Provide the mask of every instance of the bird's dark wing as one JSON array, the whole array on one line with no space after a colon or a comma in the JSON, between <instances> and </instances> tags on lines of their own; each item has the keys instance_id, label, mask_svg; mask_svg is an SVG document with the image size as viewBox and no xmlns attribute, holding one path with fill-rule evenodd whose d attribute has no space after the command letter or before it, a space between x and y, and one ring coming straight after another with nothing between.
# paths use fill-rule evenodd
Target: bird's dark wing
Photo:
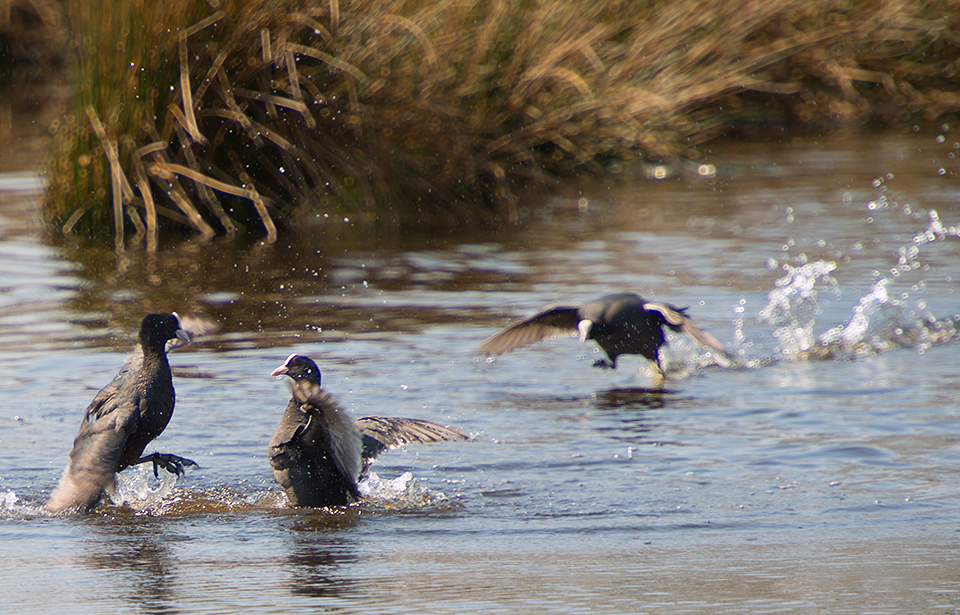
<instances>
[{"instance_id":1,"label":"bird's dark wing","mask_svg":"<svg viewBox=\"0 0 960 615\"><path fill-rule=\"evenodd\" d=\"M643 305L644 310L659 312L668 326L672 329L682 332L699 344L710 347L729 360L729 356L724 346L717 338L694 323L685 313L686 308L677 308L669 304L654 302L648 302Z\"/></svg>"},{"instance_id":2,"label":"bird's dark wing","mask_svg":"<svg viewBox=\"0 0 960 615\"><path fill-rule=\"evenodd\" d=\"M309 426L309 415L300 410L300 404L295 400L291 400L272 439L269 444L268 455L272 464L275 458L282 456L286 446L294 442Z\"/></svg>"},{"instance_id":3,"label":"bird's dark wing","mask_svg":"<svg viewBox=\"0 0 960 615\"><path fill-rule=\"evenodd\" d=\"M578 324L580 320L578 313L579 308L575 306L549 306L540 313L512 324L489 338L480 346L479 353L484 356L499 355L536 342L559 337L574 337L578 335Z\"/></svg>"},{"instance_id":4,"label":"bird's dark wing","mask_svg":"<svg viewBox=\"0 0 960 615\"><path fill-rule=\"evenodd\" d=\"M308 463L296 442L309 425L309 416L300 410L300 404L295 400L291 400L278 428L271 440L268 449L268 458L276 478L285 491L295 487L302 480L309 480L309 470Z\"/></svg>"},{"instance_id":5,"label":"bird's dark wing","mask_svg":"<svg viewBox=\"0 0 960 615\"><path fill-rule=\"evenodd\" d=\"M365 460L372 460L380 453L386 450L410 444L469 440L469 436L462 431L425 420L371 416L358 419L355 425L362 438L363 445L362 456Z\"/></svg>"},{"instance_id":6,"label":"bird's dark wing","mask_svg":"<svg viewBox=\"0 0 960 615\"><path fill-rule=\"evenodd\" d=\"M142 351L138 349L137 353L128 358L113 380L99 391L85 411L84 421L94 422L115 408L117 392L123 387L130 385L126 384L133 379L142 367L143 361Z\"/></svg>"}]
</instances>

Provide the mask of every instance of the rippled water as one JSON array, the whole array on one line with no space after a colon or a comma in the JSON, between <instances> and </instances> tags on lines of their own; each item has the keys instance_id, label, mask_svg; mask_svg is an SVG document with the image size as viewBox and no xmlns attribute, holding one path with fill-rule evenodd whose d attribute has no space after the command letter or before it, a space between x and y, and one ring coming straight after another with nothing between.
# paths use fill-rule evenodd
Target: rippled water
<instances>
[{"instance_id":1,"label":"rippled water","mask_svg":"<svg viewBox=\"0 0 960 615\"><path fill-rule=\"evenodd\" d=\"M17 613L440 612L952 613L960 609L960 460L958 305L960 204L954 136L938 134L725 146L713 154L715 178L685 171L660 182L637 177L571 183L525 226L498 234L430 238L329 240L319 226L268 247L229 241L171 244L152 258L132 251L123 258L78 241L44 242L36 227L35 175L0 175L0 388L0 611ZM125 472L126 507L109 506L85 518L46 518L38 509L56 483L87 403L123 364L143 312L164 308L219 320L221 332L172 355L178 399L175 417L151 450L175 451L200 463L182 479L158 484L147 469ZM368 489L371 501L342 513L285 509L264 453L290 393L268 373L292 352L311 355L320 363L326 387L354 413L425 418L475 433L474 442L414 447L382 455ZM478 345L498 328L549 303L585 301L612 290L632 290L682 306L732 349L740 366L724 369L681 338L667 352L668 382L656 389L643 359L624 356L615 372L592 370L593 349L572 339L550 341L489 361L473 356Z\"/></svg>"}]
</instances>

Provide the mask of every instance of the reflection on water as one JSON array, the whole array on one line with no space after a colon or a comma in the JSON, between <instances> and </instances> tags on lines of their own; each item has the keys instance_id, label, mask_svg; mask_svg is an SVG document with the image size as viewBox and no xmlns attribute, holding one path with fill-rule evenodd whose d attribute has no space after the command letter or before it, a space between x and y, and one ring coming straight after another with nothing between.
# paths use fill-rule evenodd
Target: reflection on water
<instances>
[{"instance_id":1,"label":"reflection on water","mask_svg":"<svg viewBox=\"0 0 960 615\"><path fill-rule=\"evenodd\" d=\"M691 398L670 391L657 388L652 389L642 388L618 388L598 391L592 395L594 405L599 408L608 409L634 409L641 410L650 408L661 409L669 405L674 405L678 403L689 402Z\"/></svg>"},{"instance_id":2,"label":"reflection on water","mask_svg":"<svg viewBox=\"0 0 960 615\"><path fill-rule=\"evenodd\" d=\"M166 242L158 254L116 253L75 237L43 239L31 221L30 181L16 180L18 200L0 190L0 388L0 561L4 561L0 611L14 612L107 612L439 612L624 612L953 612L960 603L956 461L960 455L958 360L960 212L951 139L893 136L846 142L727 145L714 179L583 181L566 186L522 226L493 235L383 238L363 227L339 241L307 228L270 247L242 239ZM84 407L123 362L143 312L164 309L214 318L222 331L171 356L178 398L176 414L157 444L195 459L201 467L156 491L151 476L129 475L134 492L149 484L143 502L104 507L89 519L49 518L37 512L62 469ZM268 373L292 351L317 357L327 387L353 415L418 416L476 433L475 441L399 449L380 457L368 486L371 501L341 513L288 510L264 454L289 395ZM669 340L666 386L653 389L644 359L624 357L615 371L590 368L594 348L568 338L548 341L490 361L472 356L481 341L513 319L560 301L577 302L623 289L681 306L736 353L739 368L722 369L682 337ZM52 591L33 591L39 577Z\"/></svg>"},{"instance_id":3,"label":"reflection on water","mask_svg":"<svg viewBox=\"0 0 960 615\"><path fill-rule=\"evenodd\" d=\"M358 580L351 577L347 568L360 560L355 552L356 546L346 531L358 524L358 516L353 514L340 515L312 512L298 518L287 530L288 544L284 547L287 554L286 563L290 576L290 589L293 594L300 594L322 599L337 598L348 600L363 592Z\"/></svg>"},{"instance_id":4,"label":"reflection on water","mask_svg":"<svg viewBox=\"0 0 960 615\"><path fill-rule=\"evenodd\" d=\"M95 571L97 576L109 579L98 587L108 601L121 600L127 603L126 608L153 614L176 613L180 610L175 604L174 576L179 562L172 551L176 542L185 537L168 533L163 525L136 517L118 518L91 517L82 521L84 529L89 530L92 534L78 545L81 553L77 558L80 564Z\"/></svg>"}]
</instances>

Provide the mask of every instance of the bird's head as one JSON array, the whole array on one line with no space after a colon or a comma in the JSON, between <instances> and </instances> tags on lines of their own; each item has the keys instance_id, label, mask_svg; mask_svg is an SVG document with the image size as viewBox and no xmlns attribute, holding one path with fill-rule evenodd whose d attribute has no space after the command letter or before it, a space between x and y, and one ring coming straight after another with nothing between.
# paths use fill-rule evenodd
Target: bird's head
<instances>
[{"instance_id":1,"label":"bird's head","mask_svg":"<svg viewBox=\"0 0 960 615\"><path fill-rule=\"evenodd\" d=\"M321 373L315 362L309 358L295 354L291 354L282 365L278 367L271 372L271 376L278 377L285 375L289 376L298 384L303 381L319 386L321 382Z\"/></svg>"},{"instance_id":2,"label":"bird's head","mask_svg":"<svg viewBox=\"0 0 960 615\"><path fill-rule=\"evenodd\" d=\"M583 319L578 324L578 329L580 333L580 342L584 343L588 340L593 339L591 334L594 323L588 319Z\"/></svg>"},{"instance_id":3,"label":"bird's head","mask_svg":"<svg viewBox=\"0 0 960 615\"><path fill-rule=\"evenodd\" d=\"M176 338L186 343L190 342L190 336L182 329L179 317L176 312L171 313L164 313L148 314L142 321L139 336L141 343L153 346L162 346L169 340Z\"/></svg>"}]
</instances>

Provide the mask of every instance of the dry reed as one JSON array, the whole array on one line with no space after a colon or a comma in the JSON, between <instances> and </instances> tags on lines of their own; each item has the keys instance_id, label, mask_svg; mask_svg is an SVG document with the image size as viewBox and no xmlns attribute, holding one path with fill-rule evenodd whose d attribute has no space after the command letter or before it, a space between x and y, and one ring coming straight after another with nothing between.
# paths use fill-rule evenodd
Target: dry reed
<instances>
[{"instance_id":1,"label":"dry reed","mask_svg":"<svg viewBox=\"0 0 960 615\"><path fill-rule=\"evenodd\" d=\"M748 119L863 122L885 109L899 115L921 111L933 118L960 108L960 17L948 0L813 1L687 0L570 2L566 0L382 0L375 2L324 0L182 0L175 2L91 0L66 4L75 50L76 112L57 129L46 214L58 228L93 233L112 227L118 250L125 246L127 225L154 251L162 219L210 237L256 226L272 242L283 225L347 218L394 227L482 224L517 220L518 187L583 168L602 171L601 160L695 156L697 145Z\"/></svg>"}]
</instances>

